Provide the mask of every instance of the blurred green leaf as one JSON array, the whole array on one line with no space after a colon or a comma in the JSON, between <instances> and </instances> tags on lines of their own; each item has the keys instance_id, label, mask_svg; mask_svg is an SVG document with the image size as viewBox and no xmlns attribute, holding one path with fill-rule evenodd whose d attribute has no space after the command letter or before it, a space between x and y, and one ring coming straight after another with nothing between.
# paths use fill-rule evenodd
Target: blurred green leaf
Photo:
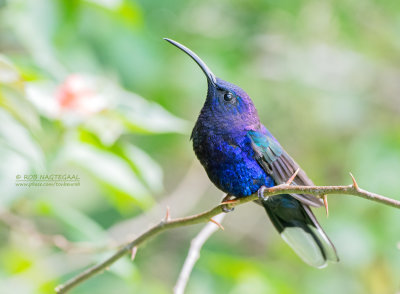
<instances>
[{"instance_id":1,"label":"blurred green leaf","mask_svg":"<svg viewBox=\"0 0 400 294\"><path fill-rule=\"evenodd\" d=\"M71 229L69 230L74 237L75 237L77 241L89 241L101 244L107 241L107 236L105 230L97 223L89 217L80 211L64 203L60 203L55 199L49 202L50 205L47 210L47 215L49 212Z\"/></svg>"},{"instance_id":2,"label":"blurred green leaf","mask_svg":"<svg viewBox=\"0 0 400 294\"><path fill-rule=\"evenodd\" d=\"M16 248L13 250L11 250L7 252L2 252L2 254L0 253L2 261L3 261L2 264L4 268L4 270L11 274L17 274L31 267L34 262L34 258L30 254L26 252L22 252L22 251Z\"/></svg>"},{"instance_id":3,"label":"blurred green leaf","mask_svg":"<svg viewBox=\"0 0 400 294\"><path fill-rule=\"evenodd\" d=\"M142 23L142 13L139 7L135 2L128 0L85 0L86 2L95 4L112 12L118 20L122 20L128 24L130 24L134 26L138 25Z\"/></svg>"},{"instance_id":4,"label":"blurred green leaf","mask_svg":"<svg viewBox=\"0 0 400 294\"><path fill-rule=\"evenodd\" d=\"M91 145L76 142L67 144L59 156L63 160L70 161L90 172L99 182L101 184L124 195L130 196L133 201L143 208L148 207L152 202L152 200L147 189L137 178L135 174L126 162L121 158L111 153Z\"/></svg>"},{"instance_id":5,"label":"blurred green leaf","mask_svg":"<svg viewBox=\"0 0 400 294\"><path fill-rule=\"evenodd\" d=\"M32 136L27 129L20 124L7 112L3 109L0 109L0 121L2 122L0 125L0 141L2 145L7 147L23 157L26 161L31 163L32 168L38 170L36 171L44 170L45 166L45 159L42 151L40 147Z\"/></svg>"},{"instance_id":6,"label":"blurred green leaf","mask_svg":"<svg viewBox=\"0 0 400 294\"><path fill-rule=\"evenodd\" d=\"M21 195L27 189L20 187L15 187L16 176L22 176L26 174L44 172L46 167L45 157L41 148L34 139L29 131L25 128L10 115L10 113L0 108L0 159L2 163L0 166L0 185L2 188L3 195L0 199L0 203L9 205L15 200L17 195Z\"/></svg>"},{"instance_id":7,"label":"blurred green leaf","mask_svg":"<svg viewBox=\"0 0 400 294\"><path fill-rule=\"evenodd\" d=\"M122 153L128 160L133 166L135 171L138 175L141 180L143 180L147 187L152 191L157 192L161 192L163 188L163 173L161 168L158 163L153 160L148 154L139 148L129 143L126 142L121 144Z\"/></svg>"},{"instance_id":8,"label":"blurred green leaf","mask_svg":"<svg viewBox=\"0 0 400 294\"><path fill-rule=\"evenodd\" d=\"M120 95L121 100L117 103L117 109L126 127L130 130L135 132L152 133L175 132L184 133L188 133L189 129L189 126L187 122L171 114L158 104L146 101L146 100L136 94L121 90Z\"/></svg>"},{"instance_id":9,"label":"blurred green leaf","mask_svg":"<svg viewBox=\"0 0 400 294\"><path fill-rule=\"evenodd\" d=\"M27 128L36 131L40 129L39 117L30 101L25 98L24 83L17 70L7 58L0 54L0 107L4 108L10 113Z\"/></svg>"},{"instance_id":10,"label":"blurred green leaf","mask_svg":"<svg viewBox=\"0 0 400 294\"><path fill-rule=\"evenodd\" d=\"M18 89L23 90L23 83L22 83L20 75L17 70L12 64L5 56L0 54L0 84L7 84L13 86Z\"/></svg>"}]
</instances>

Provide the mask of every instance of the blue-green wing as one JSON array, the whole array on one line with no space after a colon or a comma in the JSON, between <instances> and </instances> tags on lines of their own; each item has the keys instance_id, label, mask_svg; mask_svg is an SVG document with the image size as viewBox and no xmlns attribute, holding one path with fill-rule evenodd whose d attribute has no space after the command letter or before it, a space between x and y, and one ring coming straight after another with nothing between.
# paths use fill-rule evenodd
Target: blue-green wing
<instances>
[{"instance_id":1,"label":"blue-green wing","mask_svg":"<svg viewBox=\"0 0 400 294\"><path fill-rule=\"evenodd\" d=\"M263 168L274 180L277 185L286 183L299 167L299 166L287 153L267 129L264 127L259 131L249 131L248 135L251 141L252 147L255 152L256 159ZM305 204L318 207L323 205L322 200L310 194L289 194ZM314 185L303 170L300 169L292 184L297 185L303 185L307 186Z\"/></svg>"}]
</instances>

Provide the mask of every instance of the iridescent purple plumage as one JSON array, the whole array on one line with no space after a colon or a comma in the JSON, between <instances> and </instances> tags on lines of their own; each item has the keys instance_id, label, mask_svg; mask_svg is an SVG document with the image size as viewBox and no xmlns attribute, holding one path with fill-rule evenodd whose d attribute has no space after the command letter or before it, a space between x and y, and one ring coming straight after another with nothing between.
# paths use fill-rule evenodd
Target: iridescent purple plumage
<instances>
[{"instance_id":1,"label":"iridescent purple plumage","mask_svg":"<svg viewBox=\"0 0 400 294\"><path fill-rule=\"evenodd\" d=\"M273 180L254 159L255 155L251 145L250 139L247 135L248 131L260 129L260 126L257 111L247 94L240 88L223 80L217 79L218 89L211 87L211 91L208 92L207 98L192 133L193 147L196 155L204 167L210 179L218 188L227 193L239 197L247 196L256 192L262 185L269 187L276 185ZM230 104L222 106L221 98L218 92L223 93L225 88L229 88L231 93L236 96L237 105Z\"/></svg>"},{"instance_id":2,"label":"iridescent purple plumage","mask_svg":"<svg viewBox=\"0 0 400 294\"><path fill-rule=\"evenodd\" d=\"M313 183L286 152L272 135L260 122L256 108L247 93L239 87L216 77L199 57L189 49L173 40L165 39L192 57L201 68L207 77L208 85L207 97L196 123L191 136L193 143L193 148L197 157L205 169L210 179L218 188L232 196L239 197L247 196L262 190L263 188L285 183L294 173L299 168L299 172L292 183L296 185L312 185ZM283 238L306 263L318 267L322 267L326 265L327 260L334 261L338 260L334 247L318 223L309 206L322 206L322 200L306 193L274 196L256 202L265 208L272 222Z\"/></svg>"}]
</instances>

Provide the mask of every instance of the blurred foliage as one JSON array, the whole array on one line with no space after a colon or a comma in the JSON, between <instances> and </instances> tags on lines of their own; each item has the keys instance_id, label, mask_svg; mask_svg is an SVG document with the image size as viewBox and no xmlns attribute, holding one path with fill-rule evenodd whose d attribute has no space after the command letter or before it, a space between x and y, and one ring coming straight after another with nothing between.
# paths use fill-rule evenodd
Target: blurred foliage
<instances>
[{"instance_id":1,"label":"blurred foliage","mask_svg":"<svg viewBox=\"0 0 400 294\"><path fill-rule=\"evenodd\" d=\"M51 293L56 285L89 264L103 259L113 251L84 253L62 252L62 241L48 242L42 236L62 235L72 242L101 246L113 239L111 230L121 222L144 215L180 183L194 157L189 140L190 129L202 105L206 90L204 75L189 58L163 41L161 37L171 37L190 47L204 59L216 75L243 87L254 100L262 120L317 184L349 184L348 171L352 171L363 188L397 198L400 167L400 64L399 53L400 1L300 1L236 0L232 1L58 0L2 0L0 4L0 174L1 199L0 224L0 293ZM251 206L238 209L225 219L226 231L215 234L206 245L189 281L187 293L394 293L400 291L399 213L394 209L352 197L331 197L329 220L317 211L322 224L337 247L342 262L320 270L308 267L283 243L268 223L262 210ZM139 250L134 263L125 258L113 266L110 271L81 285L71 293L170 293L186 254L189 243L199 226L166 233ZM15 187L16 176L27 174L67 174L79 174L80 187ZM214 187L200 200L191 198L191 186L185 190L187 201L196 201L192 213L216 203L221 195ZM141 227L125 233L134 235L148 227ZM172 213L179 211L179 207L172 207Z\"/></svg>"}]
</instances>

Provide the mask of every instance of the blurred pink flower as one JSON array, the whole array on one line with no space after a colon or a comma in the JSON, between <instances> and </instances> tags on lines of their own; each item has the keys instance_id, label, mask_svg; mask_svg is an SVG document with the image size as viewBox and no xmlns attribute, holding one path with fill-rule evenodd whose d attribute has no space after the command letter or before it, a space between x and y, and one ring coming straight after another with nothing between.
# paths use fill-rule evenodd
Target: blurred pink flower
<instances>
[{"instance_id":1,"label":"blurred pink flower","mask_svg":"<svg viewBox=\"0 0 400 294\"><path fill-rule=\"evenodd\" d=\"M86 116L99 112L106 108L106 101L99 90L94 80L89 77L77 74L72 74L66 78L64 82L57 88L55 95L59 108L60 113L68 112L68 113Z\"/></svg>"}]
</instances>

